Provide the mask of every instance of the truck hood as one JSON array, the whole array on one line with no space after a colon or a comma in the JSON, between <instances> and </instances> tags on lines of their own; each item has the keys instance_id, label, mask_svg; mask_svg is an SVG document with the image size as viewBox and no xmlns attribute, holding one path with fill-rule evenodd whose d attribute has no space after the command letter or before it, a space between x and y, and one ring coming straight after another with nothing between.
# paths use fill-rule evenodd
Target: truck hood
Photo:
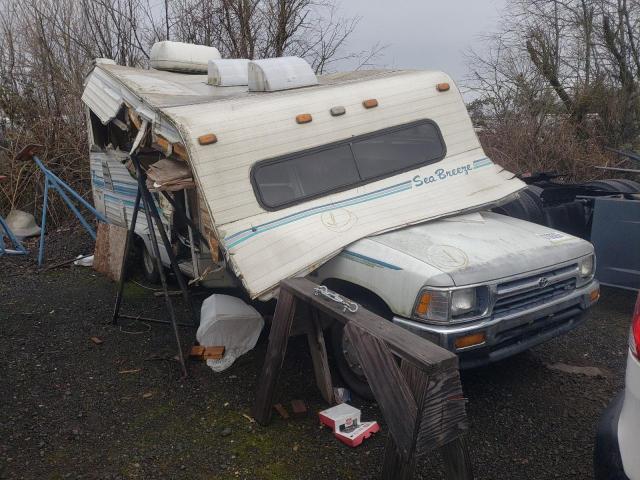
<instances>
[{"instance_id":1,"label":"truck hood","mask_svg":"<svg viewBox=\"0 0 640 480\"><path fill-rule=\"evenodd\" d=\"M481 283L548 267L592 253L594 249L589 242L562 232L532 223L490 212L479 212L416 225L374 236L368 239L411 256L448 274L456 286Z\"/></svg>"}]
</instances>

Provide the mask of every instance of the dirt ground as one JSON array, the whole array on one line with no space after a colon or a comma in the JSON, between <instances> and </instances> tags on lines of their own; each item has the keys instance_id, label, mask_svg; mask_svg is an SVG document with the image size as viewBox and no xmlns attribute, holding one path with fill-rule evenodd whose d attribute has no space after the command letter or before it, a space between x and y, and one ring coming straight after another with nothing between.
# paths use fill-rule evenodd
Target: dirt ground
<instances>
[{"instance_id":1,"label":"dirt ground","mask_svg":"<svg viewBox=\"0 0 640 480\"><path fill-rule=\"evenodd\" d=\"M315 387L309 354L303 338L291 341L277 395L282 403L304 398L311 412L306 418L285 420L276 417L269 427L256 426L249 414L266 345L264 337L256 348L223 373L214 373L201 363L190 362L191 378L181 381L171 329L161 325L125 322L113 327L110 322L116 285L86 267L64 267L37 274L33 268L33 258L0 258L0 478L89 478L112 479L147 478L227 479L351 479L378 478L387 430L377 405L355 399L354 404L363 410L363 420L379 420L383 430L356 449L345 447L319 426L314 413L326 407ZM468 436L476 479L590 479L595 423L606 404L622 387L629 324L634 298L633 293L604 288L601 300L584 326L533 350L489 367L462 373L471 426ZM164 302L141 284L127 283L124 312L159 318L165 316ZM87 238L73 232L61 232L51 247L50 264L87 251ZM436 453L419 465L418 479L442 478L440 459ZM598 367L586 375L558 365ZM184 343L194 341L194 329L183 328ZM174 300L184 321L187 312L179 299ZM208 292L196 292L196 300L201 302ZM104 343L96 345L89 338L97 335Z\"/></svg>"}]
</instances>

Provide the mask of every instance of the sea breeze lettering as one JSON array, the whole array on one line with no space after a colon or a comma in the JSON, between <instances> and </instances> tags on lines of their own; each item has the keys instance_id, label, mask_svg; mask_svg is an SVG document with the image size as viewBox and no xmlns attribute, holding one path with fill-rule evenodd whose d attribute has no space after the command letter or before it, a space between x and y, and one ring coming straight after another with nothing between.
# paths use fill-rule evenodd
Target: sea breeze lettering
<instances>
[{"instance_id":1,"label":"sea breeze lettering","mask_svg":"<svg viewBox=\"0 0 640 480\"><path fill-rule=\"evenodd\" d=\"M429 176L423 177L416 175L412 180L415 187L419 187L423 185L433 183L439 180L444 180L451 177L462 175L468 175L473 168L471 164L467 164L454 169L448 170L440 168L435 170L434 174Z\"/></svg>"}]
</instances>

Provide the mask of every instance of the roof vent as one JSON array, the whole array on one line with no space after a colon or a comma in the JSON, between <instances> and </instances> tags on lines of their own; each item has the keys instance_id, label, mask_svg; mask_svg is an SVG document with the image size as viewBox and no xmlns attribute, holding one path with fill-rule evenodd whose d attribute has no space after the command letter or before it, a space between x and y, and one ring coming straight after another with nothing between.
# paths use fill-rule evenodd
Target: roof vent
<instances>
[{"instance_id":1,"label":"roof vent","mask_svg":"<svg viewBox=\"0 0 640 480\"><path fill-rule=\"evenodd\" d=\"M311 67L304 59L297 57L281 57L277 58L250 61L248 65L248 85L250 91L259 91L268 92L292 89L308 86L317 85L318 80Z\"/></svg>"},{"instance_id":2,"label":"roof vent","mask_svg":"<svg viewBox=\"0 0 640 480\"><path fill-rule=\"evenodd\" d=\"M217 59L221 57L219 51L214 47L177 42L167 41L155 42L152 47L150 55L150 65L153 69L186 73L199 73L206 74L208 67L208 60Z\"/></svg>"},{"instance_id":3,"label":"roof vent","mask_svg":"<svg viewBox=\"0 0 640 480\"><path fill-rule=\"evenodd\" d=\"M210 60L208 64L208 84L216 86L244 86L248 85L248 64L249 60L245 59L218 59L214 60Z\"/></svg>"}]
</instances>

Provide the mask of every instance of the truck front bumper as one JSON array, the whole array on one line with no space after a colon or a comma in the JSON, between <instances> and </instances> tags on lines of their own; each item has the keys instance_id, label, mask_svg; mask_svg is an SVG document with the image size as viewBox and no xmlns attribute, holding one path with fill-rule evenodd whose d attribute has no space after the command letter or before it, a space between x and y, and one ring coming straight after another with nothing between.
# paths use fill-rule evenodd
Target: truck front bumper
<instances>
[{"instance_id":1,"label":"truck front bumper","mask_svg":"<svg viewBox=\"0 0 640 480\"><path fill-rule=\"evenodd\" d=\"M472 368L482 366L514 355L569 331L585 321L587 310L596 302L599 295L599 284L596 279L591 282L572 291L563 297L550 302L496 318L491 316L470 323L446 325L435 325L423 323L401 317L394 317L393 322L457 354L460 359L460 368ZM456 340L476 334L484 335L484 341L475 345L456 349Z\"/></svg>"}]
</instances>

